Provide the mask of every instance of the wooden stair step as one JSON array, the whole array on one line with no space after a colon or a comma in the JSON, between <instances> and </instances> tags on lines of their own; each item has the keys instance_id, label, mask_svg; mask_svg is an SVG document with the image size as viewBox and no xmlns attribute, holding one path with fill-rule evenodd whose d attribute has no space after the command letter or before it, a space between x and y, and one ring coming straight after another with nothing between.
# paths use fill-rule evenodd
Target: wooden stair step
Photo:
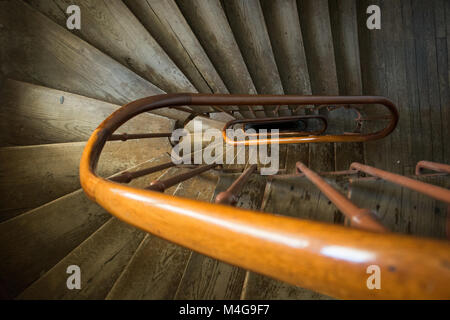
<instances>
[{"instance_id":1,"label":"wooden stair step","mask_svg":"<svg viewBox=\"0 0 450 320\"><path fill-rule=\"evenodd\" d=\"M246 1L236 0L223 1L224 7L230 26L248 69L256 89L259 94L284 94L283 88L273 53L261 6L259 0L248 0ZM281 106L278 113L274 113L278 106L264 106L266 116L271 117L278 115L291 115L286 106Z\"/></svg>"},{"instance_id":2,"label":"wooden stair step","mask_svg":"<svg viewBox=\"0 0 450 320\"><path fill-rule=\"evenodd\" d=\"M241 292L245 276L245 270L208 257L193 251L177 292L176 299L239 299ZM256 209L260 206L266 179L258 175L252 175L242 191L238 203L239 207L250 209ZM210 201L214 201L217 194L227 189L240 174L222 174L218 181L213 195Z\"/></svg>"},{"instance_id":3,"label":"wooden stair step","mask_svg":"<svg viewBox=\"0 0 450 320\"><path fill-rule=\"evenodd\" d=\"M349 187L350 198L356 205L373 210L383 225L393 232L397 232L419 236L439 238L446 238L446 227L450 212L447 204L412 190L381 180L356 179L352 181ZM450 188L450 176L433 176L429 177L416 177L417 180L446 188Z\"/></svg>"},{"instance_id":4,"label":"wooden stair step","mask_svg":"<svg viewBox=\"0 0 450 320\"><path fill-rule=\"evenodd\" d=\"M196 89L134 15L122 1L109 1L87 0L70 1L64 0L30 0L29 3L37 10L46 15L61 26L65 27L67 18L65 10L68 6L74 4L78 5L83 13L83 27L77 33L81 38L135 72L168 93L181 92L197 92ZM214 111L211 107L203 106L197 108L202 112Z\"/></svg>"},{"instance_id":5,"label":"wooden stair step","mask_svg":"<svg viewBox=\"0 0 450 320\"><path fill-rule=\"evenodd\" d=\"M4 200L0 205L0 222L74 191L80 187L79 176L79 162L86 142L74 142L72 143L51 144L30 146L6 147L0 148L0 194ZM112 141L107 143L99 160L98 173L103 176L109 176L120 171L137 165L170 150L170 145L167 138L157 138L125 141Z\"/></svg>"},{"instance_id":6,"label":"wooden stair step","mask_svg":"<svg viewBox=\"0 0 450 320\"><path fill-rule=\"evenodd\" d=\"M0 282L7 292L9 298L13 298L52 267L102 225L111 218L110 214L86 196L81 189L0 224L0 257L3 262L0 266ZM167 155L147 161L128 171L135 171L167 162L170 158ZM129 185L144 187L164 172L159 172L133 180Z\"/></svg>"},{"instance_id":7,"label":"wooden stair step","mask_svg":"<svg viewBox=\"0 0 450 320\"><path fill-rule=\"evenodd\" d=\"M234 37L225 13L219 0L203 1L199 0L191 1L179 0L177 3L184 16L217 70L231 94L256 94L257 92L254 85L237 43ZM240 113L244 116L251 119L252 115L247 107L239 106ZM264 116L263 108L261 106L256 109L259 116Z\"/></svg>"},{"instance_id":8,"label":"wooden stair step","mask_svg":"<svg viewBox=\"0 0 450 320\"><path fill-rule=\"evenodd\" d=\"M329 1L330 21L332 29L333 44L336 62L336 68L339 90L340 95L352 95L356 96L363 95L361 68L361 64L359 52L358 27L356 1L352 0L341 1L334 0ZM347 170L352 162L359 162L364 163L364 148L363 143L335 143L335 170ZM347 132L352 132L355 127L355 123L356 113L352 111L338 110L332 113L339 112L336 120L343 124L343 129Z\"/></svg>"},{"instance_id":9,"label":"wooden stair step","mask_svg":"<svg viewBox=\"0 0 450 320\"><path fill-rule=\"evenodd\" d=\"M303 219L307 219L325 222L329 223L342 222L342 215L339 211L317 187L305 177L281 178L274 177L270 183L270 187L267 193L263 209L264 211ZM325 180L346 196L346 183L340 184L333 179L329 179L325 176Z\"/></svg>"},{"instance_id":10,"label":"wooden stair step","mask_svg":"<svg viewBox=\"0 0 450 320\"><path fill-rule=\"evenodd\" d=\"M338 95L339 92L335 61L334 50L332 44L332 37L329 13L328 0L298 0L298 6L299 16L308 65L312 94L317 95ZM321 171L331 171L335 170L334 159L334 145L331 143L310 144L309 149L310 156L309 159L309 165L312 170Z\"/></svg>"},{"instance_id":11,"label":"wooden stair step","mask_svg":"<svg viewBox=\"0 0 450 320\"><path fill-rule=\"evenodd\" d=\"M58 90L48 88L28 83L7 79L0 93L0 102L2 107L0 111L0 146L29 145L86 141L101 122L120 107L117 105ZM170 132L175 124L174 120L148 113L144 113L132 119L120 127L115 133L135 133Z\"/></svg>"},{"instance_id":12,"label":"wooden stair step","mask_svg":"<svg viewBox=\"0 0 450 320\"><path fill-rule=\"evenodd\" d=\"M115 218L109 218L111 219L45 274L18 296L18 299L59 299L104 299L122 270L124 268L145 235L143 231L137 229ZM75 265L79 267L81 271L81 289L68 290L66 282L68 277L66 270L70 265Z\"/></svg>"},{"instance_id":13,"label":"wooden stair step","mask_svg":"<svg viewBox=\"0 0 450 320\"><path fill-rule=\"evenodd\" d=\"M22 1L7 0L0 3L0 20L3 26L0 31L3 40L3 72L5 76L12 78L42 85L121 105L140 98L164 93L164 91L138 75L85 41L73 34L64 27L60 26ZM152 112L177 120L184 121L190 114L174 109L161 109ZM19 22L26 20L26 24Z\"/></svg>"},{"instance_id":14,"label":"wooden stair step","mask_svg":"<svg viewBox=\"0 0 450 320\"><path fill-rule=\"evenodd\" d=\"M173 299L184 272L191 253L189 249L182 247L153 235L147 234L144 240L108 295L106 299ZM180 197L184 197L204 201L209 201L217 181L217 173L211 170L181 183L179 185L168 190L165 193ZM173 171L171 175L181 173Z\"/></svg>"},{"instance_id":15,"label":"wooden stair step","mask_svg":"<svg viewBox=\"0 0 450 320\"><path fill-rule=\"evenodd\" d=\"M228 93L228 90L195 35L192 31L183 15L174 0L158 1L142 1L124 0L125 3L161 46L200 92L207 93Z\"/></svg>"}]
</instances>

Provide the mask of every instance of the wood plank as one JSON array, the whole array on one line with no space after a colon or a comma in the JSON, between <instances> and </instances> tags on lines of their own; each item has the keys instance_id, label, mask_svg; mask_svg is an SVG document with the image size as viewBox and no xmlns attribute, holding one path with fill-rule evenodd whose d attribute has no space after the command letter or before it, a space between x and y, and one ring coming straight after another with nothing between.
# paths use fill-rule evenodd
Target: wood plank
<instances>
[{"instance_id":1,"label":"wood plank","mask_svg":"<svg viewBox=\"0 0 450 320\"><path fill-rule=\"evenodd\" d=\"M228 90L202 47L176 4L174 0L160 1L128 1L124 2L133 13L172 59L184 74L196 88L200 93L229 93ZM240 110L234 106L222 106L220 107L213 107L213 110L221 110L233 111ZM219 119L227 115L222 112L217 113L212 113L211 117ZM198 110L206 110L204 106Z\"/></svg>"},{"instance_id":2,"label":"wood plank","mask_svg":"<svg viewBox=\"0 0 450 320\"><path fill-rule=\"evenodd\" d=\"M435 11L434 7L437 3L435 0L428 3L417 1L412 1L412 10L414 22L414 31L416 42L416 54L419 62L417 66L418 78L418 88L420 95L420 112L421 126L424 130L428 130L430 140L426 141L422 150L425 154L436 162L444 162L443 155L442 145L448 143L442 134L439 76L438 72L436 42ZM447 104L446 108L450 108Z\"/></svg>"},{"instance_id":3,"label":"wood plank","mask_svg":"<svg viewBox=\"0 0 450 320\"><path fill-rule=\"evenodd\" d=\"M2 44L2 60L1 69L5 76L16 79L46 86L121 105L143 97L165 93L161 89L149 82L59 25L55 23L23 2L9 0L0 2L0 22L4 27L0 29L0 40ZM155 110L154 113L166 116L173 119L183 121L190 115L174 109Z\"/></svg>"},{"instance_id":4,"label":"wood plank","mask_svg":"<svg viewBox=\"0 0 450 320\"><path fill-rule=\"evenodd\" d=\"M118 276L129 260L145 235L145 232L135 228L115 218L111 218L110 220L63 259L44 275L35 282L16 298L28 300L33 299L59 300L86 299L104 299ZM81 273L81 290L68 290L66 282L68 277L66 270L70 265L76 265L80 267Z\"/></svg>"},{"instance_id":5,"label":"wood plank","mask_svg":"<svg viewBox=\"0 0 450 320\"><path fill-rule=\"evenodd\" d=\"M257 91L261 94L284 94L283 88L273 52L268 32L266 26L261 6L258 0L231 0L223 2L224 7L230 26L233 31L236 40ZM276 113L276 106L264 106L266 116L272 117L278 115L291 115L286 106L281 106L278 113Z\"/></svg>"},{"instance_id":6,"label":"wood plank","mask_svg":"<svg viewBox=\"0 0 450 320\"><path fill-rule=\"evenodd\" d=\"M245 275L245 270L236 267L208 257L195 252L193 252L190 259L176 295L175 299L239 299ZM261 203L266 179L258 175L252 175L249 181L245 186L239 198L238 206L243 208L254 209L258 208ZM227 175L221 175L216 187L211 202L221 192L226 190L240 174L229 174Z\"/></svg>"},{"instance_id":7,"label":"wood plank","mask_svg":"<svg viewBox=\"0 0 450 320\"><path fill-rule=\"evenodd\" d=\"M82 13L82 28L73 32L78 36L157 86L168 93L179 92L198 92L195 88L133 14L121 0L75 0L27 0L31 6L63 27L66 27L67 16L65 12L68 6L73 5L79 6Z\"/></svg>"},{"instance_id":8,"label":"wood plank","mask_svg":"<svg viewBox=\"0 0 450 320\"><path fill-rule=\"evenodd\" d=\"M120 107L120 106L62 91L8 79L5 83L0 93L0 146L29 145L71 142L86 141L102 121ZM169 131L175 126L175 121L161 116L146 113L133 118L118 129L115 133L144 133Z\"/></svg>"},{"instance_id":9,"label":"wood plank","mask_svg":"<svg viewBox=\"0 0 450 320\"><path fill-rule=\"evenodd\" d=\"M337 95L339 92L332 38L328 4L326 0L301 0L297 1L302 32L310 77L312 93L316 95ZM311 144L309 150L310 152L309 163L310 168L317 171L331 171L335 169L334 160L334 145L329 143L321 144ZM333 119L334 114L329 113L330 123ZM327 114L323 109L322 113Z\"/></svg>"},{"instance_id":10,"label":"wood plank","mask_svg":"<svg viewBox=\"0 0 450 320\"><path fill-rule=\"evenodd\" d=\"M447 146L444 133L448 119L448 58L442 57L449 52L443 48L444 40L444 26L442 20L436 12L443 11L435 8L442 8L440 1L383 2L384 22L381 29L374 32L365 29L366 16L364 12L368 4L380 4L381 2L358 1L362 75L365 93L384 95L390 98L397 104L400 114L400 123L391 136L380 141L366 144L366 160L369 164L395 172L406 174L412 173L416 162L425 159L440 162Z\"/></svg>"},{"instance_id":11,"label":"wood plank","mask_svg":"<svg viewBox=\"0 0 450 320\"><path fill-rule=\"evenodd\" d=\"M262 0L261 4L271 43L283 87L286 94L297 94L306 95L311 94L311 86L303 40L298 13L297 5L295 0L280 1Z\"/></svg>"},{"instance_id":12,"label":"wood plank","mask_svg":"<svg viewBox=\"0 0 450 320\"><path fill-rule=\"evenodd\" d=\"M297 4L295 0L280 1L262 0L261 3L275 58L284 90L285 94L292 94L311 95L311 86L302 33L298 13ZM295 171L295 159L300 160L308 165L309 157L302 157L303 154L309 155L309 144L301 144L297 145L287 145L288 161L286 168L291 172ZM305 114L305 110L299 109L295 114Z\"/></svg>"},{"instance_id":13,"label":"wood plank","mask_svg":"<svg viewBox=\"0 0 450 320\"><path fill-rule=\"evenodd\" d=\"M343 223L342 215L336 207L310 182L305 178L278 178L274 177L269 184L261 210L272 213L285 215L303 219L308 219L331 223ZM331 299L329 297L307 289L294 286L285 283L253 272L248 272L246 278L242 295L242 299L258 300L267 299ZM341 190L345 190L345 186L329 180L330 183Z\"/></svg>"},{"instance_id":14,"label":"wood plank","mask_svg":"<svg viewBox=\"0 0 450 320\"><path fill-rule=\"evenodd\" d=\"M357 205L372 209L383 225L393 232L397 232L419 236L438 238L444 239L446 236L447 212L448 204L438 201L419 193L382 180L360 180L356 179L351 183L349 192L351 200ZM422 177L417 179L424 182L448 188L450 187L450 177L446 176L437 176L433 177Z\"/></svg>"},{"instance_id":15,"label":"wood plank","mask_svg":"<svg viewBox=\"0 0 450 320\"><path fill-rule=\"evenodd\" d=\"M80 187L79 176L79 162L86 142L68 143L0 148L0 193L3 200L0 205L0 222L74 191ZM132 140L124 142L120 141L112 141L107 143L100 157L98 169L98 173L103 176L107 176L137 165L170 150L170 146L166 138Z\"/></svg>"},{"instance_id":16,"label":"wood plank","mask_svg":"<svg viewBox=\"0 0 450 320\"><path fill-rule=\"evenodd\" d=\"M191 254L190 250L152 235L148 234L134 256L108 294L107 299L173 299L184 272L187 263ZM217 179L217 174L213 171L209 171L181 183L177 186L165 192L180 197L184 197L202 201L209 200L214 189ZM170 175L177 174L173 171Z\"/></svg>"},{"instance_id":17,"label":"wood plank","mask_svg":"<svg viewBox=\"0 0 450 320\"><path fill-rule=\"evenodd\" d=\"M221 4L219 0L204 1L198 0L192 1L178 0L177 3L184 16L211 60L222 79L230 92L234 94L256 94L257 92L254 85L237 43L234 37L226 16ZM240 112L244 117L253 117L246 106L239 106ZM264 117L264 112L259 111L258 114ZM253 110L262 110L261 106Z\"/></svg>"},{"instance_id":18,"label":"wood plank","mask_svg":"<svg viewBox=\"0 0 450 320\"><path fill-rule=\"evenodd\" d=\"M438 1L435 6L436 22L436 40L437 66L439 77L439 86L441 102L440 109L441 110L442 136L445 142L445 137L450 137L450 127L444 124L450 123L450 97L450 19L450 3L447 1ZM444 163L450 159L450 148L449 143L443 143L442 147Z\"/></svg>"},{"instance_id":19,"label":"wood plank","mask_svg":"<svg viewBox=\"0 0 450 320\"><path fill-rule=\"evenodd\" d=\"M331 0L329 3L330 15L336 64L336 69L340 95L362 95L362 84L360 63L356 4L356 0L342 0L344 1ZM364 162L364 151L362 143L335 143L335 170L347 170L352 162ZM344 132L352 132L356 126L354 120L357 116L356 112L348 110L340 110L341 114Z\"/></svg>"},{"instance_id":20,"label":"wood plank","mask_svg":"<svg viewBox=\"0 0 450 320\"><path fill-rule=\"evenodd\" d=\"M174 61L200 92L207 93L228 93L228 90L213 65L209 58L179 9L174 0L160 1L140 1L126 0L125 3L146 28L158 42L164 50Z\"/></svg>"},{"instance_id":21,"label":"wood plank","mask_svg":"<svg viewBox=\"0 0 450 320\"><path fill-rule=\"evenodd\" d=\"M103 224L111 217L104 209L85 196L81 189L7 221L0 223L0 255L2 262L0 266L0 283L7 292L7 298L13 298L56 264L59 260L63 258ZM163 172L159 172L133 180L130 185L138 187L143 187L148 185ZM142 169L169 161L168 155L148 161L129 170L133 171Z\"/></svg>"}]
</instances>

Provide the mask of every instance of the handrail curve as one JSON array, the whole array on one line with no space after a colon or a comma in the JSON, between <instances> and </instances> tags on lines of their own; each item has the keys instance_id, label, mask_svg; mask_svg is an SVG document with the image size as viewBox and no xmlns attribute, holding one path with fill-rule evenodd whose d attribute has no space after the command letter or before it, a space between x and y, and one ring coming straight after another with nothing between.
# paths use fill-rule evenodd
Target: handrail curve
<instances>
[{"instance_id":1,"label":"handrail curve","mask_svg":"<svg viewBox=\"0 0 450 320\"><path fill-rule=\"evenodd\" d=\"M82 187L89 197L122 221L160 237L219 260L299 286L317 291L338 298L377 299L450 299L450 243L448 242L389 233L377 233L340 226L276 215L177 197L150 190L138 189L99 177L95 171L100 154L108 138L124 123L138 114L160 108L188 105L193 108L197 105L240 105L313 104L319 100L327 100L334 104L333 97L344 103L353 97L250 96L185 94L170 94L150 97L134 101L120 108L105 120L91 135L83 152L80 165L80 179ZM369 289L367 268L372 265L378 266L381 271L381 289ZM368 97L378 101L385 98Z\"/></svg>"}]
</instances>

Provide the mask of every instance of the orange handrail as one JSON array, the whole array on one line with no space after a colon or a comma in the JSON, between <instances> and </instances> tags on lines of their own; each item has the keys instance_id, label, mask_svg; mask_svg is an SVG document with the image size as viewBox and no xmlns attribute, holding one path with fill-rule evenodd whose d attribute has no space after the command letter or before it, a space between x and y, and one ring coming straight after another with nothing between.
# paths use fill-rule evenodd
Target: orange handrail
<instances>
[{"instance_id":1,"label":"orange handrail","mask_svg":"<svg viewBox=\"0 0 450 320\"><path fill-rule=\"evenodd\" d=\"M240 120L232 121L226 124L222 131L223 138L226 143L232 145L246 145L244 146L270 144L274 143L283 144L314 143L321 142L364 142L376 140L383 138L390 134L396 127L399 117L397 109L393 102L383 97L371 96L281 96L259 95L255 96L243 95L233 95L231 99L236 104L252 104L258 101L260 105L275 104L282 99L292 105L319 105L323 106L332 105L348 105L352 104L361 105L379 104L384 106L390 112L389 123L380 131L365 134L357 133L352 133L320 135L315 134L284 137L272 137L265 139L245 139L236 141L228 137L226 130L229 126L233 124L253 121L254 122L264 121L264 119ZM200 104L205 101L205 95L195 96L195 101ZM219 103L226 104L227 99L223 95L219 97ZM354 120L364 120L358 118ZM281 132L279 136L284 136Z\"/></svg>"},{"instance_id":2,"label":"orange handrail","mask_svg":"<svg viewBox=\"0 0 450 320\"><path fill-rule=\"evenodd\" d=\"M450 299L450 246L448 242L388 233L376 233L339 226L275 215L176 197L153 191L134 188L104 179L96 175L95 171L100 154L107 140L119 126L138 114L164 107L188 105L225 104L235 105L244 104L283 104L304 103L309 104L317 98L297 96L224 96L186 94L152 96L132 102L119 109L104 121L93 133L87 143L80 164L80 178L82 186L87 195L116 217L134 226L168 240L217 259L296 285L339 298L366 298L397 299L407 298ZM367 267L377 265L381 271L381 289L369 289Z\"/></svg>"}]
</instances>

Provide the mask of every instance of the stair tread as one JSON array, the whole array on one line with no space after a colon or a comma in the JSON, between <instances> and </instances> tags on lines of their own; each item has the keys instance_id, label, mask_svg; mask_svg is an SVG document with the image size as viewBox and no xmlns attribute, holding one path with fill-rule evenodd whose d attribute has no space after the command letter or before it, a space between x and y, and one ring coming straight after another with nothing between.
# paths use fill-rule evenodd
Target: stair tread
<instances>
[{"instance_id":1,"label":"stair tread","mask_svg":"<svg viewBox=\"0 0 450 320\"><path fill-rule=\"evenodd\" d=\"M112 217L102 208L86 196L82 189L78 190L0 224L0 237L1 241L0 252L1 260L5 262L0 265L0 281L7 290L10 298L14 297L53 266L108 220ZM149 167L166 162L170 157L163 156L145 162L131 169L133 171ZM141 186L147 186L160 172L133 180L130 185Z\"/></svg>"},{"instance_id":2,"label":"stair tread","mask_svg":"<svg viewBox=\"0 0 450 320\"><path fill-rule=\"evenodd\" d=\"M19 295L17 299L103 299L126 264L145 235L145 233L115 218L109 218L111 219L58 263L48 272ZM73 264L81 268L81 289L68 290L66 283L68 276L66 269Z\"/></svg>"},{"instance_id":3,"label":"stair tread","mask_svg":"<svg viewBox=\"0 0 450 320\"><path fill-rule=\"evenodd\" d=\"M310 79L312 94L317 95L338 95L339 91L335 60L334 49L332 45L332 34L328 4L328 0L302 0L297 2L298 6L298 11L306 54L308 62L308 68ZM330 143L309 144L309 167L313 170L322 172L335 170L334 153L334 144Z\"/></svg>"},{"instance_id":4,"label":"stair tread","mask_svg":"<svg viewBox=\"0 0 450 320\"><path fill-rule=\"evenodd\" d=\"M246 1L232 0L222 2L231 28L248 69L256 89L259 94L283 94L284 92L276 63L274 57L270 40L259 0L248 0ZM275 115L276 106L264 106L266 116L271 117ZM280 106L278 113L281 115L290 115L291 113L287 110L287 106Z\"/></svg>"},{"instance_id":5,"label":"stair tread","mask_svg":"<svg viewBox=\"0 0 450 320\"><path fill-rule=\"evenodd\" d=\"M108 295L106 299L173 299L191 254L190 250L150 234L147 234L146 237ZM184 197L204 201L208 201L211 196L213 188L217 180L217 174L213 171L209 171L185 181L165 191L165 193L180 197ZM181 173L179 169L168 172L168 176Z\"/></svg>"},{"instance_id":6,"label":"stair tread","mask_svg":"<svg viewBox=\"0 0 450 320\"><path fill-rule=\"evenodd\" d=\"M35 10L24 2L7 0L0 3L0 19L4 26L0 31L5 38L3 71L4 75L20 80L31 82L101 100L122 105L131 101L152 95L165 93L161 89L144 79L71 32ZM166 108L152 112L177 120L184 121L190 114L178 110ZM25 24L19 22L24 20L28 22Z\"/></svg>"},{"instance_id":7,"label":"stair tread","mask_svg":"<svg viewBox=\"0 0 450 320\"><path fill-rule=\"evenodd\" d=\"M146 2L148 1L132 1L126 0L125 2L129 8L159 43L166 52L189 78L200 92L209 93L228 93L228 90L194 34L187 23L174 0Z\"/></svg>"},{"instance_id":8,"label":"stair tread","mask_svg":"<svg viewBox=\"0 0 450 320\"><path fill-rule=\"evenodd\" d=\"M269 212L304 219L314 220L323 222L332 223L342 221L341 215L339 211L317 187L305 177L283 178L278 178L274 177L271 182L269 192L267 193L263 210ZM325 180L346 196L345 191L346 186L337 182L333 179L325 178Z\"/></svg>"},{"instance_id":9,"label":"stair tread","mask_svg":"<svg viewBox=\"0 0 450 320\"><path fill-rule=\"evenodd\" d=\"M298 218L316 220L324 222L332 223L336 220L341 220L339 211L335 207L315 186L304 177L284 178L278 178L274 177L266 189L264 201L262 205L261 210L272 213L285 215ZM252 272L248 272L242 294L243 299L315 299L326 300L331 298L308 289L295 286ZM331 180L328 181L337 188L343 190L343 187Z\"/></svg>"},{"instance_id":10,"label":"stair tread","mask_svg":"<svg viewBox=\"0 0 450 320\"><path fill-rule=\"evenodd\" d=\"M226 17L225 13L219 0L205 1L188 1L182 0L177 2L181 11L217 70L230 93L241 94L246 93L251 94L255 94L256 90L239 48ZM239 111L245 117L253 117L246 107L239 106ZM262 110L262 107L258 107L253 110ZM264 112L257 111L263 116Z\"/></svg>"},{"instance_id":11,"label":"stair tread","mask_svg":"<svg viewBox=\"0 0 450 320\"><path fill-rule=\"evenodd\" d=\"M448 204L434 199L430 197L409 189L381 180L354 179L350 185L350 198L355 204L372 210L380 220L382 224L391 231L421 236L440 238L446 238L446 230L448 210ZM413 177L417 180L446 188L450 188L450 176L431 176L427 177Z\"/></svg>"},{"instance_id":12,"label":"stair tread","mask_svg":"<svg viewBox=\"0 0 450 320\"><path fill-rule=\"evenodd\" d=\"M83 14L83 26L77 33L81 38L146 79L166 92L197 92L196 89L134 15L122 1L107 1L86 0L76 2ZM60 25L66 28L67 18L64 10L71 3L65 0L56 0L52 1L42 0L29 0L30 4L39 11ZM209 106L201 106L197 108L203 112L214 111ZM62 10L54 10L59 8Z\"/></svg>"},{"instance_id":13,"label":"stair tread","mask_svg":"<svg viewBox=\"0 0 450 320\"><path fill-rule=\"evenodd\" d=\"M0 94L0 102L2 106L0 110L0 146L30 145L86 141L102 121L119 108L117 105L67 92L23 82L7 79L4 84ZM148 113L133 118L118 129L115 133L132 133L169 132L174 125L174 120Z\"/></svg>"},{"instance_id":14,"label":"stair tread","mask_svg":"<svg viewBox=\"0 0 450 320\"><path fill-rule=\"evenodd\" d=\"M0 148L0 193L4 200L0 205L0 222L74 191L80 188L79 175L79 163L86 142L64 143L27 146L5 147ZM106 144L99 161L98 173L103 176L108 176L153 158L170 149L167 138L157 138L153 139L144 139L125 141L111 141Z\"/></svg>"},{"instance_id":15,"label":"stair tread","mask_svg":"<svg viewBox=\"0 0 450 320\"><path fill-rule=\"evenodd\" d=\"M193 252L188 264L184 275L177 292L176 299L239 299L245 276L245 270L195 252ZM252 175L243 189L238 202L239 207L250 209L258 209L262 200L262 192L266 179L258 175ZM213 201L218 193L226 190L240 174L222 174L218 181L211 201Z\"/></svg>"}]
</instances>

